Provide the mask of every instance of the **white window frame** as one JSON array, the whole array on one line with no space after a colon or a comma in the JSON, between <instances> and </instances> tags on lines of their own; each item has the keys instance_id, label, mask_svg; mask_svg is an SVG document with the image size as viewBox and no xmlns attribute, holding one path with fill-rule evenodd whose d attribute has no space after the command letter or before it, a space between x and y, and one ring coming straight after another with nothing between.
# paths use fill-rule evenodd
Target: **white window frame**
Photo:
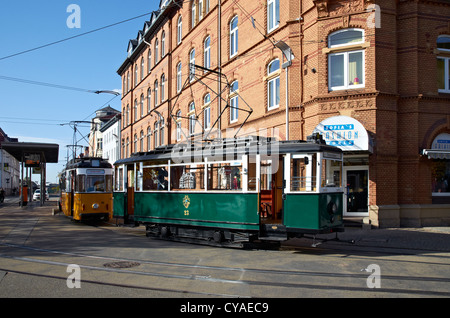
<instances>
[{"instance_id":1,"label":"white window frame","mask_svg":"<svg viewBox=\"0 0 450 318\"><path fill-rule=\"evenodd\" d=\"M268 0L267 3L267 32L269 33L278 28L279 26L280 11L279 0ZM270 8L272 8L272 16L270 13ZM272 28L271 26L272 23Z\"/></svg>"},{"instance_id":2,"label":"white window frame","mask_svg":"<svg viewBox=\"0 0 450 318\"><path fill-rule=\"evenodd\" d=\"M163 58L164 57L166 52L165 51L165 31L162 32L161 45L161 58Z\"/></svg>"},{"instance_id":3,"label":"white window frame","mask_svg":"<svg viewBox=\"0 0 450 318\"><path fill-rule=\"evenodd\" d=\"M334 53L330 53L328 56L328 79L329 91L341 90L350 89L365 88L365 50L351 50L349 51L340 52ZM357 84L349 85L348 68L349 64L348 63L350 54L354 54L357 53L361 53L362 57L362 84ZM341 55L344 57L344 86L331 86L331 58L334 56L338 56Z\"/></svg>"},{"instance_id":4,"label":"white window frame","mask_svg":"<svg viewBox=\"0 0 450 318\"><path fill-rule=\"evenodd\" d=\"M276 98L278 92L278 96L280 96L280 68L271 72L270 73L270 69L271 65L277 61L278 61L279 65L280 63L279 59L274 59L267 67L268 82L267 85L268 111L278 108L280 100ZM272 95L272 100L271 98Z\"/></svg>"},{"instance_id":5,"label":"white window frame","mask_svg":"<svg viewBox=\"0 0 450 318\"><path fill-rule=\"evenodd\" d=\"M438 92L441 93L450 93L450 57L439 56L438 55L437 60L444 60L444 80L445 88L443 89L438 89Z\"/></svg>"},{"instance_id":6,"label":"white window frame","mask_svg":"<svg viewBox=\"0 0 450 318\"><path fill-rule=\"evenodd\" d=\"M161 104L165 99L165 74L162 74L161 77L161 94L160 92L161 98Z\"/></svg>"},{"instance_id":7,"label":"white window frame","mask_svg":"<svg viewBox=\"0 0 450 318\"><path fill-rule=\"evenodd\" d=\"M180 92L182 88L182 64L180 61L177 65L177 92Z\"/></svg>"},{"instance_id":8,"label":"white window frame","mask_svg":"<svg viewBox=\"0 0 450 318\"><path fill-rule=\"evenodd\" d=\"M195 66L194 68L195 62L195 48L189 52L189 73L190 81L192 82L195 78Z\"/></svg>"},{"instance_id":9,"label":"white window frame","mask_svg":"<svg viewBox=\"0 0 450 318\"><path fill-rule=\"evenodd\" d=\"M180 109L177 113L176 118L176 140L179 141L181 140L181 111Z\"/></svg>"},{"instance_id":10,"label":"white window frame","mask_svg":"<svg viewBox=\"0 0 450 318\"><path fill-rule=\"evenodd\" d=\"M238 86L239 85L238 81L235 81L231 84L230 89L230 123L233 123L238 121L238 114L239 114L238 110L239 105L238 104L238 94L239 86L234 90L233 91L233 87L236 82Z\"/></svg>"},{"instance_id":11,"label":"white window frame","mask_svg":"<svg viewBox=\"0 0 450 318\"><path fill-rule=\"evenodd\" d=\"M211 115L210 117L211 111L210 105L211 103L210 95L209 93L205 95L203 100L204 102L203 109L204 107L204 130L209 130L211 127Z\"/></svg>"},{"instance_id":12,"label":"white window frame","mask_svg":"<svg viewBox=\"0 0 450 318\"><path fill-rule=\"evenodd\" d=\"M177 24L177 44L180 44L182 40L182 16L179 16Z\"/></svg>"},{"instance_id":13,"label":"white window frame","mask_svg":"<svg viewBox=\"0 0 450 318\"><path fill-rule=\"evenodd\" d=\"M238 16L235 16L230 22L229 26L230 32L230 58L234 57L238 52L238 22L239 24ZM234 28L232 28L233 23L236 19L236 27Z\"/></svg>"},{"instance_id":14,"label":"white window frame","mask_svg":"<svg viewBox=\"0 0 450 318\"><path fill-rule=\"evenodd\" d=\"M211 39L209 35L204 41L204 68L205 68L209 69L211 66L211 46L210 48ZM207 72L206 69L205 72Z\"/></svg>"},{"instance_id":15,"label":"white window frame","mask_svg":"<svg viewBox=\"0 0 450 318\"><path fill-rule=\"evenodd\" d=\"M189 118L189 135L193 135L195 132L195 127L196 121L195 116L195 103L193 102L192 101L189 105L189 114L188 112Z\"/></svg>"}]
</instances>

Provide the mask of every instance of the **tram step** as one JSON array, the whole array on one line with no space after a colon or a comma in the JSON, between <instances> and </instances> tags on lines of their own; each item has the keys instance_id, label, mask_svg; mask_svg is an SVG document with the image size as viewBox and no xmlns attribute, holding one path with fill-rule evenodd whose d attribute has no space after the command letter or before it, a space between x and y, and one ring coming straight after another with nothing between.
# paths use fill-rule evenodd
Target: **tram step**
<instances>
[{"instance_id":1,"label":"tram step","mask_svg":"<svg viewBox=\"0 0 450 318\"><path fill-rule=\"evenodd\" d=\"M264 237L259 237L259 240L264 241L276 241L281 242L287 240L287 237L285 236L266 236Z\"/></svg>"}]
</instances>

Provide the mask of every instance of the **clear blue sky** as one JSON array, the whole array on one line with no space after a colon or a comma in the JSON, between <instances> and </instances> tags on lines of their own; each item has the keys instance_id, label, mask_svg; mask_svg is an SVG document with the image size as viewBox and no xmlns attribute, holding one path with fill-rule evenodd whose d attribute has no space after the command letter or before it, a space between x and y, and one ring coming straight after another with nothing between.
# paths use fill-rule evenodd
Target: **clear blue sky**
<instances>
[{"instance_id":1,"label":"clear blue sky","mask_svg":"<svg viewBox=\"0 0 450 318\"><path fill-rule=\"evenodd\" d=\"M121 90L121 80L116 71L125 59L129 39L136 38L138 31L150 17L149 15L103 30L24 54L4 59L7 56L132 18L158 9L160 0L129 0L125 1L113 0L40 0L26 0L22 1L0 1L0 85L0 126L9 137L19 138L19 142L35 142L56 143L60 144L59 164L48 164L47 182L55 182L58 172L62 170L67 156L67 145L73 144L73 130L68 126L59 125L77 120L90 120L96 111L115 96L107 94L98 95L90 93L34 85L5 80L1 77L10 77L91 90ZM81 28L68 28L66 21L71 14L66 11L70 4L77 4L81 9ZM121 110L121 95L110 102L111 107ZM80 127L81 133L87 136L89 127ZM83 139L79 144L88 145ZM77 140L81 140L81 135L77 134ZM38 176L34 176L32 180L38 180Z\"/></svg>"}]
</instances>

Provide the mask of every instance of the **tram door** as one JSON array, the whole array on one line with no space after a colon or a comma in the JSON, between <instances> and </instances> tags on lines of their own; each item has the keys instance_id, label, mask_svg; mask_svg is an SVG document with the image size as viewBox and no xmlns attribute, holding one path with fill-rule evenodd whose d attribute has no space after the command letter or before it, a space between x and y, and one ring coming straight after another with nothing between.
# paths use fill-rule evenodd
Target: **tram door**
<instances>
[{"instance_id":1,"label":"tram door","mask_svg":"<svg viewBox=\"0 0 450 318\"><path fill-rule=\"evenodd\" d=\"M124 214L125 220L125 222L129 220L134 218L134 200L135 178L135 173L134 166L130 164L127 168L126 195L126 210Z\"/></svg>"},{"instance_id":2,"label":"tram door","mask_svg":"<svg viewBox=\"0 0 450 318\"><path fill-rule=\"evenodd\" d=\"M281 223L282 221L283 202L282 198L284 190L283 189L283 162L281 157L279 160L261 158L261 166L260 203L260 214L262 223Z\"/></svg>"}]
</instances>

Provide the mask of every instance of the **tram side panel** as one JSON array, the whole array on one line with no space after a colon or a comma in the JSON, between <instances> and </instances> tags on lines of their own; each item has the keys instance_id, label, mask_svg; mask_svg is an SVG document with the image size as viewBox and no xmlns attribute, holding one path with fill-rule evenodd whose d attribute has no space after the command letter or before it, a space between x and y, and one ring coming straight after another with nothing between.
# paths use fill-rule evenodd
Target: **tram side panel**
<instances>
[{"instance_id":1,"label":"tram side panel","mask_svg":"<svg viewBox=\"0 0 450 318\"><path fill-rule=\"evenodd\" d=\"M207 228L216 228L249 231L259 231L259 222L257 194L228 193L170 192L135 192L135 220L144 223L166 224L184 226L197 226Z\"/></svg>"},{"instance_id":2,"label":"tram side panel","mask_svg":"<svg viewBox=\"0 0 450 318\"><path fill-rule=\"evenodd\" d=\"M343 198L342 193L319 193L321 194L286 195L285 205L284 224L288 231L296 233L325 233L337 231L343 229Z\"/></svg>"}]
</instances>

